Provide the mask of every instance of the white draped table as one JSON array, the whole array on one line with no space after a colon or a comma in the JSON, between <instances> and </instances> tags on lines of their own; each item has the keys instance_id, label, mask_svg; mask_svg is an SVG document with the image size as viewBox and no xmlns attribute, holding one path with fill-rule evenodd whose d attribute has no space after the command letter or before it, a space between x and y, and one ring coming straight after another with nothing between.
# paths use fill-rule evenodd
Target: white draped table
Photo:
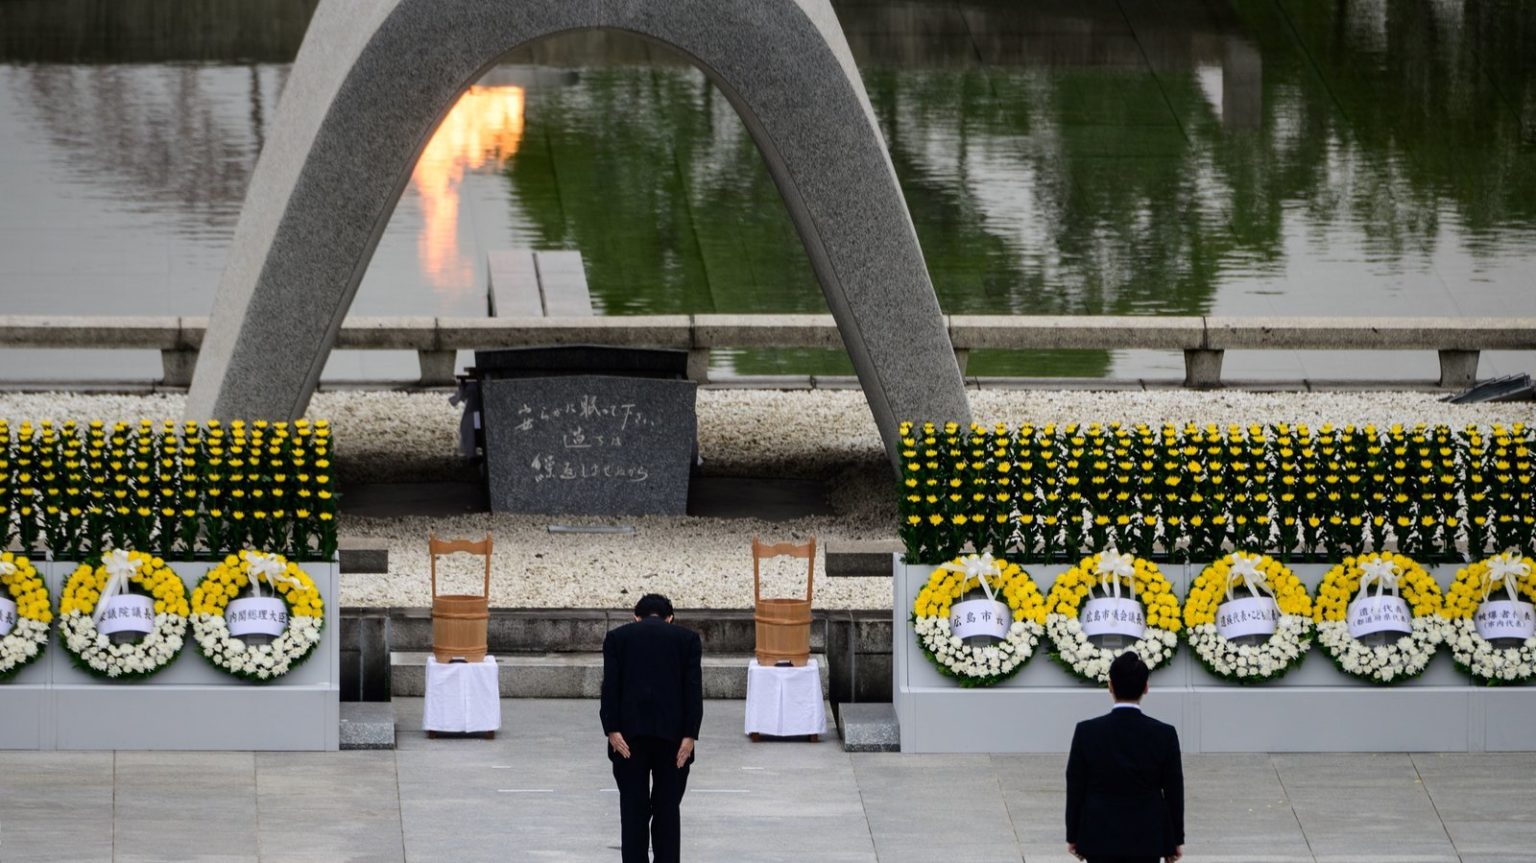
<instances>
[{"instance_id":1,"label":"white draped table","mask_svg":"<svg viewBox=\"0 0 1536 863\"><path fill-rule=\"evenodd\" d=\"M759 735L780 736L816 736L826 732L825 705L818 662L814 658L801 667L764 667L754 659L749 662L745 714L745 731L755 739Z\"/></svg>"},{"instance_id":2,"label":"white draped table","mask_svg":"<svg viewBox=\"0 0 1536 863\"><path fill-rule=\"evenodd\" d=\"M492 738L501 725L500 702L497 667L494 657L486 656L481 663L454 662L441 664L430 655L427 659L423 728L431 737L438 732L453 733L483 733Z\"/></svg>"}]
</instances>

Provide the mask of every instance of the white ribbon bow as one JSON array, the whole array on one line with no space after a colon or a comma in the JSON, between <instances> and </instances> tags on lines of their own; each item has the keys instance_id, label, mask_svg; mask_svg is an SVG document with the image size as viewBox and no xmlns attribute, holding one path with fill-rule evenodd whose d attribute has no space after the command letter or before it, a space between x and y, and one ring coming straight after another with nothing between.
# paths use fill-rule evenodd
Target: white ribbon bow
<instances>
[{"instance_id":1,"label":"white ribbon bow","mask_svg":"<svg viewBox=\"0 0 1536 863\"><path fill-rule=\"evenodd\" d=\"M1259 567L1260 558L1252 557L1239 553L1234 553L1230 570L1226 580L1225 590L1227 601L1234 600L1234 588L1239 580L1246 584L1253 596L1257 597L1261 591L1276 600L1276 594L1265 573Z\"/></svg>"},{"instance_id":2,"label":"white ribbon bow","mask_svg":"<svg viewBox=\"0 0 1536 863\"><path fill-rule=\"evenodd\" d=\"M1374 582L1378 587L1378 596L1383 595L1389 590L1394 597L1398 595L1399 575L1396 563L1383 558L1377 557L1365 562L1361 567L1363 573L1360 584L1360 596L1368 596L1367 588Z\"/></svg>"},{"instance_id":3,"label":"white ribbon bow","mask_svg":"<svg viewBox=\"0 0 1536 863\"><path fill-rule=\"evenodd\" d=\"M937 568L963 575L958 592L962 597L971 578L977 578L989 601L995 601L995 593L987 578L995 573L995 561L989 552L979 556L974 554L966 557L961 565L951 562L942 564Z\"/></svg>"},{"instance_id":4,"label":"white ribbon bow","mask_svg":"<svg viewBox=\"0 0 1536 863\"><path fill-rule=\"evenodd\" d=\"M1487 601L1498 584L1502 583L1510 601L1519 601L1518 582L1531 573L1531 567L1513 553L1493 557L1489 563L1488 570L1483 579L1483 601Z\"/></svg>"},{"instance_id":5,"label":"white ribbon bow","mask_svg":"<svg viewBox=\"0 0 1536 863\"><path fill-rule=\"evenodd\" d=\"M99 597L92 614L93 623L98 625L107 608L107 601L114 596L129 593L130 580L136 574L142 563L142 559L133 557L126 551L118 548L104 553L101 563L108 573L109 578Z\"/></svg>"},{"instance_id":6,"label":"white ribbon bow","mask_svg":"<svg viewBox=\"0 0 1536 863\"><path fill-rule=\"evenodd\" d=\"M0 577L9 576L15 574L17 571L17 567L9 561L0 560Z\"/></svg>"},{"instance_id":7,"label":"white ribbon bow","mask_svg":"<svg viewBox=\"0 0 1536 863\"><path fill-rule=\"evenodd\" d=\"M246 559L249 566L253 597L261 597L259 585L261 576L265 576L272 590L272 596L277 596L276 585L281 582L285 582L296 588L302 588L302 582L295 577L287 574L286 567L275 555L253 553L247 553Z\"/></svg>"},{"instance_id":8,"label":"white ribbon bow","mask_svg":"<svg viewBox=\"0 0 1536 863\"><path fill-rule=\"evenodd\" d=\"M1114 548L1102 553L1096 570L1102 590L1113 595L1116 599L1120 598L1120 581L1122 577L1128 579L1130 586L1130 598L1135 600L1134 555L1118 553Z\"/></svg>"}]
</instances>

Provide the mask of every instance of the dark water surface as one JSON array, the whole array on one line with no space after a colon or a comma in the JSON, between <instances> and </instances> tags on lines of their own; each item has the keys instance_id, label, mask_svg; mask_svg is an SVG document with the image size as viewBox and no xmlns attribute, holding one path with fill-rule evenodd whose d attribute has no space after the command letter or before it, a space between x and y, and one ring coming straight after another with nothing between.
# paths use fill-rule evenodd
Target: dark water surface
<instances>
[{"instance_id":1,"label":"dark water surface","mask_svg":"<svg viewBox=\"0 0 1536 863\"><path fill-rule=\"evenodd\" d=\"M942 306L953 313L1536 316L1536 4L1516 2L1331 2L1324 0L985 2L836 3L905 193ZM601 313L825 311L802 249L758 153L726 99L681 57L617 34L585 33L515 52L463 97L418 164L352 307L356 314L484 314L485 252L519 246L580 250ZM207 314L251 173L314 3L310 0L8 0L0 15L0 313ZM1253 354L1228 356L1229 374L1289 377L1434 376L1432 352L1403 355ZM1128 376L1177 373L1178 357L1134 351L977 355L973 372ZM123 357L8 352L6 377L124 373ZM819 352L753 353L717 359L743 373L845 371L846 359ZM328 373L338 376L409 375L410 359L339 354ZM1484 373L1530 368L1530 355L1489 355Z\"/></svg>"}]
</instances>

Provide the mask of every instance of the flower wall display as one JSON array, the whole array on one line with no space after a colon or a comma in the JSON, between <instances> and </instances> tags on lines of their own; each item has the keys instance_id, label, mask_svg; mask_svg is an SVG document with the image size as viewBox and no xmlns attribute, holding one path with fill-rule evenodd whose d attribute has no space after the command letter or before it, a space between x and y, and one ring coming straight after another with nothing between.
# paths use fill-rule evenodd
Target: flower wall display
<instances>
[{"instance_id":1,"label":"flower wall display","mask_svg":"<svg viewBox=\"0 0 1536 863\"><path fill-rule=\"evenodd\" d=\"M244 551L228 557L208 573L193 592L191 625L201 653L218 669L250 682L265 683L281 677L306 660L318 646L324 624L324 603L317 586L304 570L280 555ZM280 600L281 608L274 608L270 629L274 640L264 644L232 634L228 614L233 600L248 588L252 598L263 599L263 584L266 598ZM260 608L262 623L267 623L268 607ZM254 618L257 609L247 611Z\"/></svg>"},{"instance_id":2,"label":"flower wall display","mask_svg":"<svg viewBox=\"0 0 1536 863\"><path fill-rule=\"evenodd\" d=\"M1085 558L1058 577L1046 599L1045 631L1053 643L1052 656L1066 669L1084 681L1102 684L1108 680L1108 669L1115 656L1133 650L1153 671L1165 663L1175 652L1181 627L1179 604L1169 583L1154 562L1111 550ZM1116 649L1101 648L1090 641L1094 622L1084 619L1085 605L1096 599L1115 599L1115 613L1125 609L1120 600L1134 603L1140 610L1132 624L1141 631L1132 642Z\"/></svg>"},{"instance_id":3,"label":"flower wall display","mask_svg":"<svg viewBox=\"0 0 1536 863\"><path fill-rule=\"evenodd\" d=\"M1413 678L1424 671L1444 636L1441 593L1437 583L1420 565L1407 556L1390 553L1375 553L1346 559L1328 571L1318 589L1313 611L1318 642L1341 670L1360 679L1385 684ZM1395 643L1374 645L1363 642L1360 630L1403 634Z\"/></svg>"},{"instance_id":4,"label":"flower wall display","mask_svg":"<svg viewBox=\"0 0 1536 863\"><path fill-rule=\"evenodd\" d=\"M41 657L49 638L49 626L53 619L52 606L46 586L35 568L27 558L4 551L0 556L0 682L14 677L27 665Z\"/></svg>"},{"instance_id":5,"label":"flower wall display","mask_svg":"<svg viewBox=\"0 0 1536 863\"><path fill-rule=\"evenodd\" d=\"M84 563L67 580L60 602L60 638L77 666L97 676L117 680L135 680L151 676L169 664L182 648L187 628L189 611L186 586L162 559L139 551L112 550L104 554L100 564ZM119 611L109 602L117 596L148 596L147 609L133 608L133 612L146 611L148 632L135 642L114 643L103 630L107 615Z\"/></svg>"},{"instance_id":6,"label":"flower wall display","mask_svg":"<svg viewBox=\"0 0 1536 863\"><path fill-rule=\"evenodd\" d=\"M1447 592L1442 612L1447 622L1446 640L1457 666L1479 683L1493 685L1525 683L1536 676L1536 636L1533 632L1533 604L1536 600L1536 560L1516 553L1506 553L1494 556L1461 569Z\"/></svg>"},{"instance_id":7,"label":"flower wall display","mask_svg":"<svg viewBox=\"0 0 1536 863\"><path fill-rule=\"evenodd\" d=\"M136 549L170 560L221 557L248 547L278 551L295 560L330 560L337 550L336 491L331 462L333 445L327 421L249 422L209 423L25 423L12 427L0 420L0 547L48 548L57 560L83 560L113 548Z\"/></svg>"},{"instance_id":8,"label":"flower wall display","mask_svg":"<svg viewBox=\"0 0 1536 863\"><path fill-rule=\"evenodd\" d=\"M1234 552L1207 566L1190 586L1184 605L1185 637L1201 664L1213 675L1236 683L1260 683L1280 678L1304 658L1315 635L1311 601L1304 584L1284 564L1267 555ZM1234 633L1255 634L1267 631L1268 637L1259 644L1241 644ZM1245 589L1248 598L1239 598L1235 592L1239 588Z\"/></svg>"},{"instance_id":9,"label":"flower wall display","mask_svg":"<svg viewBox=\"0 0 1536 863\"><path fill-rule=\"evenodd\" d=\"M1387 547L1420 560L1444 559L1465 551L1475 558L1509 548L1536 555L1536 483L1532 479L1536 429L1522 424L1486 428L1269 425L1027 425L1016 428L905 423L901 430L900 530L909 563L937 564L970 549L1013 559L1072 560L1087 552L1112 546L1145 557L1161 553L1183 561L1209 561L1237 549L1289 558L1332 560Z\"/></svg>"},{"instance_id":10,"label":"flower wall display","mask_svg":"<svg viewBox=\"0 0 1536 863\"><path fill-rule=\"evenodd\" d=\"M962 687L991 686L1013 677L1033 654L1043 631L1045 606L1035 581L1020 566L985 555L968 555L935 568L913 603L912 622L922 652L944 675L957 680ZM965 637L973 629L997 637L995 644ZM986 596L984 601L964 601L965 594L979 590ZM991 607L999 601L1005 608Z\"/></svg>"}]
</instances>

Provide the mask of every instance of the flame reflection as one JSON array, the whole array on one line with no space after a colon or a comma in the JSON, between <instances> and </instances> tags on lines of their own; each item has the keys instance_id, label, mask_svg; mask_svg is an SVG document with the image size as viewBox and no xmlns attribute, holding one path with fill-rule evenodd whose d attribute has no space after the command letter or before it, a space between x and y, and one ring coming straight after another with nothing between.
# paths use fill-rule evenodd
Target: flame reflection
<instances>
[{"instance_id":1,"label":"flame reflection","mask_svg":"<svg viewBox=\"0 0 1536 863\"><path fill-rule=\"evenodd\" d=\"M413 171L412 182L419 196L423 222L418 238L418 252L424 277L439 292L461 293L473 288L474 262L460 255L458 233L461 185L467 173L484 168L499 169L518 149L524 130L524 88L516 86L472 86L460 97L427 144Z\"/></svg>"}]
</instances>

